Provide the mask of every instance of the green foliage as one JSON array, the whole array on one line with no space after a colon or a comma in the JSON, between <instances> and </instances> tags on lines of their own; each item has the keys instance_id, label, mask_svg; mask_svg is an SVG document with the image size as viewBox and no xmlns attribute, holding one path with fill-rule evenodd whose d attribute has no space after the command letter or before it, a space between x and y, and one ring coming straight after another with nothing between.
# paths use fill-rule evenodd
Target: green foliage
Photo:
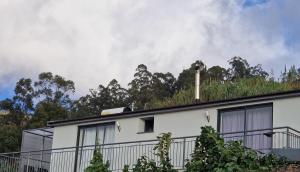
<instances>
[{"instance_id":1,"label":"green foliage","mask_svg":"<svg viewBox=\"0 0 300 172\"><path fill-rule=\"evenodd\" d=\"M200 80L202 83L206 78L206 73L207 75L206 69L206 65L201 61L197 60L196 62L192 63L190 67L187 69L185 69L180 73L176 82L176 87L177 91L181 90L185 90L191 88L195 85L195 68L197 64L203 69L200 72L201 77Z\"/></svg>"},{"instance_id":2,"label":"green foliage","mask_svg":"<svg viewBox=\"0 0 300 172\"><path fill-rule=\"evenodd\" d=\"M32 118L31 119L28 124L28 127L31 128L41 128L46 126L48 121L57 120L61 119L59 120L68 119L69 117L69 111L65 108L61 106L61 105L57 103L47 102L40 102L36 107L35 111Z\"/></svg>"},{"instance_id":3,"label":"green foliage","mask_svg":"<svg viewBox=\"0 0 300 172\"><path fill-rule=\"evenodd\" d=\"M0 125L0 152L9 152L16 151L20 150L21 140L21 128L13 124L5 125Z\"/></svg>"},{"instance_id":4,"label":"green foliage","mask_svg":"<svg viewBox=\"0 0 300 172\"><path fill-rule=\"evenodd\" d=\"M144 64L139 64L134 75L134 79L128 84L129 88L128 90L129 96L129 101L133 103L134 103L136 109L148 109L148 103L154 99L162 100L163 98L172 96L175 91L175 82L176 80L172 74L168 72L169 73L156 73L152 74Z\"/></svg>"},{"instance_id":5,"label":"green foliage","mask_svg":"<svg viewBox=\"0 0 300 172\"><path fill-rule=\"evenodd\" d=\"M275 156L271 154L266 156L261 156L256 152L250 149L243 147L240 142L236 141L225 143L223 139L218 135L212 127L201 127L202 131L200 136L196 140L194 151L191 160L188 161L186 165L186 172L212 171L219 172L229 172L250 171L254 172L269 171L276 169L281 165L282 165L284 161L282 161Z\"/></svg>"},{"instance_id":6,"label":"green foliage","mask_svg":"<svg viewBox=\"0 0 300 172\"><path fill-rule=\"evenodd\" d=\"M7 136L7 132L11 133L8 135L14 136L14 139L0 139L0 143L2 150L11 151L15 151L19 150L21 142L21 133L22 129L34 128L39 127L45 127L48 120L66 119L70 118L70 109L72 106L72 101L70 96L74 93L75 89L73 81L67 80L60 76L48 72L46 73L41 73L37 81L33 83L31 79L22 78L16 83L15 90L15 94L12 99L7 99L0 101L0 111L4 111L8 113L0 116L0 127L11 128L11 130L9 131L4 131L0 133L0 137L4 137L11 138Z\"/></svg>"},{"instance_id":7,"label":"green foliage","mask_svg":"<svg viewBox=\"0 0 300 172\"><path fill-rule=\"evenodd\" d=\"M160 161L160 164L159 171L166 172L170 172L177 171L173 169L173 166L170 161L171 161L170 156L169 158L169 153L170 147L172 143L171 133L164 133L157 137L159 141L157 145L153 149L157 151L156 155L159 157Z\"/></svg>"},{"instance_id":8,"label":"green foliage","mask_svg":"<svg viewBox=\"0 0 300 172\"><path fill-rule=\"evenodd\" d=\"M266 78L270 75L265 71L263 70L260 64L259 64L255 66L250 66L246 59L244 59L240 57L233 57L228 61L230 66L232 66L228 69L230 76L228 79L233 80L244 78L259 77Z\"/></svg>"},{"instance_id":9,"label":"green foliage","mask_svg":"<svg viewBox=\"0 0 300 172\"><path fill-rule=\"evenodd\" d=\"M221 82L217 81L208 82L208 81L203 84L201 88L201 101L204 102L211 101L228 99L244 97L249 96L261 95L271 93L282 91L285 91L294 89L290 84L286 83L280 83L272 81L265 80L264 78L260 77L252 77L254 78L249 78L239 79L234 82L229 81L225 82Z\"/></svg>"},{"instance_id":10,"label":"green foliage","mask_svg":"<svg viewBox=\"0 0 300 172\"><path fill-rule=\"evenodd\" d=\"M123 172L129 172L129 165L125 165L122 171Z\"/></svg>"},{"instance_id":11,"label":"green foliage","mask_svg":"<svg viewBox=\"0 0 300 172\"><path fill-rule=\"evenodd\" d=\"M155 146L154 149L156 151L155 155L159 157L159 166L157 166L156 162L153 160L149 160L149 158L145 156L142 156L142 157L138 159L137 164L134 166L133 171L134 172L154 172L152 171L159 172L175 172L178 170L173 169L173 166L170 161L169 154L170 147L172 142L171 133L162 133L161 135L157 137L159 141Z\"/></svg>"},{"instance_id":12,"label":"green foliage","mask_svg":"<svg viewBox=\"0 0 300 172\"><path fill-rule=\"evenodd\" d=\"M110 165L108 161L104 162L103 158L103 154L102 156L100 149L100 146L97 146L94 152L93 158L90 163L90 167L89 165L84 171L85 172L111 172L111 170L109 170L109 167Z\"/></svg>"},{"instance_id":13,"label":"green foliage","mask_svg":"<svg viewBox=\"0 0 300 172\"><path fill-rule=\"evenodd\" d=\"M299 85L288 83L280 83L262 78L263 77L255 77L249 78L239 79L233 82L231 81L206 81L201 85L200 96L200 101L205 102L230 99L234 98L238 98L242 97L259 95L278 92L282 91L286 91L295 89L300 88ZM181 105L190 104L194 103L194 87L186 90L182 90L174 94L174 96L170 98L167 98L161 101L157 100L151 102L151 107L167 107Z\"/></svg>"},{"instance_id":14,"label":"green foliage","mask_svg":"<svg viewBox=\"0 0 300 172\"><path fill-rule=\"evenodd\" d=\"M158 172L159 170L157 166L155 161L153 160L149 160L149 158L145 156L140 157L137 161L137 162L132 170L132 172L152 172L156 171Z\"/></svg>"},{"instance_id":15,"label":"green foliage","mask_svg":"<svg viewBox=\"0 0 300 172\"><path fill-rule=\"evenodd\" d=\"M73 117L76 117L81 116L84 114L86 116L91 115L100 114L103 109L111 109L109 108L128 106L128 91L119 84L117 80L113 79L107 86L99 85L97 89L92 89L90 90L90 94L80 98L76 101L74 102L72 112Z\"/></svg>"}]
</instances>

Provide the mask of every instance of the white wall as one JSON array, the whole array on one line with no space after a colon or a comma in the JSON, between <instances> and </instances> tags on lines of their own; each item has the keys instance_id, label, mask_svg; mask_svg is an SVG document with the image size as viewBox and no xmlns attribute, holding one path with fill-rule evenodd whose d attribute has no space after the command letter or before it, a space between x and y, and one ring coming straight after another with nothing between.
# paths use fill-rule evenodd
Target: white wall
<instances>
[{"instance_id":1,"label":"white wall","mask_svg":"<svg viewBox=\"0 0 300 172\"><path fill-rule=\"evenodd\" d=\"M52 149L59 148L71 147L75 147L77 142L77 134L78 126L76 125L71 125L67 126L55 127L53 132L54 132L53 138L53 142Z\"/></svg>"},{"instance_id":2,"label":"white wall","mask_svg":"<svg viewBox=\"0 0 300 172\"><path fill-rule=\"evenodd\" d=\"M291 98L287 99L275 100L273 103L273 127L279 127L288 126L300 131L300 98Z\"/></svg>"},{"instance_id":3,"label":"white wall","mask_svg":"<svg viewBox=\"0 0 300 172\"><path fill-rule=\"evenodd\" d=\"M117 120L121 127L121 131L116 130L116 142L124 142L131 141L144 140L155 139L158 135L162 133L171 132L173 137L177 137L199 135L201 126L210 125L216 127L217 125L217 110L213 109L203 109L201 110L195 110L180 112L171 113L155 115L154 118L154 133L137 133L140 131L139 126L139 122L140 118L129 118ZM210 122L207 121L205 113L208 110L211 117Z\"/></svg>"},{"instance_id":4,"label":"white wall","mask_svg":"<svg viewBox=\"0 0 300 172\"><path fill-rule=\"evenodd\" d=\"M166 132L171 132L173 137L177 137L199 135L201 126L210 125L217 129L217 119L218 109L243 106L248 105L268 103L273 103L273 127L289 126L296 129L300 130L300 116L299 112L300 108L300 98L290 98L286 99L282 99L270 101L266 101L251 103L242 104L227 106L221 106L213 108L202 109L168 113L162 114L158 114L154 116L154 133L138 133L140 130L140 122L138 117L126 118L115 120L119 123L121 127L120 133L117 128L115 129L116 133L115 138L115 142L121 142L134 141L154 139L161 133ZM53 148L58 148L65 147L76 146L77 134L78 125L71 125L67 126L63 126L54 128ZM210 122L208 122L205 114L207 110L210 116ZM82 125L89 125L87 124L79 124ZM144 118L144 116L140 118Z\"/></svg>"}]
</instances>

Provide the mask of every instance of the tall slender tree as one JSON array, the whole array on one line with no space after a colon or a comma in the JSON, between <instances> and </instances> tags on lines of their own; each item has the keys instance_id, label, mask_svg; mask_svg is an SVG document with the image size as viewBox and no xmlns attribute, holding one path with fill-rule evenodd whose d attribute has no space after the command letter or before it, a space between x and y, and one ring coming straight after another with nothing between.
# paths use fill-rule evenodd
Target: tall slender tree
<instances>
[{"instance_id":1,"label":"tall slender tree","mask_svg":"<svg viewBox=\"0 0 300 172\"><path fill-rule=\"evenodd\" d=\"M153 99L152 88L152 73L149 71L148 70L147 66L143 64L140 64L136 69L136 71L134 75L134 79L127 85L129 85L129 89L130 101L134 104L137 109L143 109L147 108L147 103L148 103Z\"/></svg>"}]
</instances>

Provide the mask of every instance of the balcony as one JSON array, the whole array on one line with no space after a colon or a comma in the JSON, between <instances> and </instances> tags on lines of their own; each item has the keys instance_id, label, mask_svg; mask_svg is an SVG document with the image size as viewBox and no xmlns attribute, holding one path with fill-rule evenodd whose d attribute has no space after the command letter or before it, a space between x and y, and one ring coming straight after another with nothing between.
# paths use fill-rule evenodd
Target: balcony
<instances>
[{"instance_id":1,"label":"balcony","mask_svg":"<svg viewBox=\"0 0 300 172\"><path fill-rule=\"evenodd\" d=\"M0 170L7 172L83 172L88 165L93 156L95 145L89 145L91 146L78 147L74 147L55 149L38 151L24 152L4 153L0 154ZM245 146L256 150L262 154L271 153L271 152L288 157L292 160L300 160L300 132L289 127L279 127L270 129L254 130L243 132L222 133L220 134L224 139L225 141L238 140L242 142ZM100 145L104 159L109 161L111 170L116 171L121 171L125 165L130 165L130 169L136 163L138 158L144 155L154 160L159 160L154 155L153 149L158 140L145 140L147 141L126 142ZM183 170L187 159L189 159L194 149L196 136L192 136L190 137L186 137L174 138L170 151L170 157L175 168Z\"/></svg>"}]
</instances>

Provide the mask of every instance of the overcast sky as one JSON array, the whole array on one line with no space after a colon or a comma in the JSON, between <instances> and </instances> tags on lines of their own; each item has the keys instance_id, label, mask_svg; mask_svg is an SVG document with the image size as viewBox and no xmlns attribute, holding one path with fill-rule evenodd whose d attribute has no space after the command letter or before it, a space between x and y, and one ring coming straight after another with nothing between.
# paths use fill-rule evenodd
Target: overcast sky
<instances>
[{"instance_id":1,"label":"overcast sky","mask_svg":"<svg viewBox=\"0 0 300 172\"><path fill-rule=\"evenodd\" d=\"M49 71L63 76L74 81L76 85L77 95L83 95L87 93L89 88L96 88L100 83L105 84L114 78L121 82L124 87L132 78L136 66L142 63L147 65L151 71L171 72L176 75L197 59L203 60L208 66L217 65L227 65L227 61L230 57L239 56L246 58L252 65L260 63L268 70L274 69L279 74L285 65L299 65L300 43L300 0L294 0L172 0L52 0L0 0L0 98L10 96L13 90L14 85L20 77L27 77L36 78L39 73Z\"/></svg>"}]
</instances>

